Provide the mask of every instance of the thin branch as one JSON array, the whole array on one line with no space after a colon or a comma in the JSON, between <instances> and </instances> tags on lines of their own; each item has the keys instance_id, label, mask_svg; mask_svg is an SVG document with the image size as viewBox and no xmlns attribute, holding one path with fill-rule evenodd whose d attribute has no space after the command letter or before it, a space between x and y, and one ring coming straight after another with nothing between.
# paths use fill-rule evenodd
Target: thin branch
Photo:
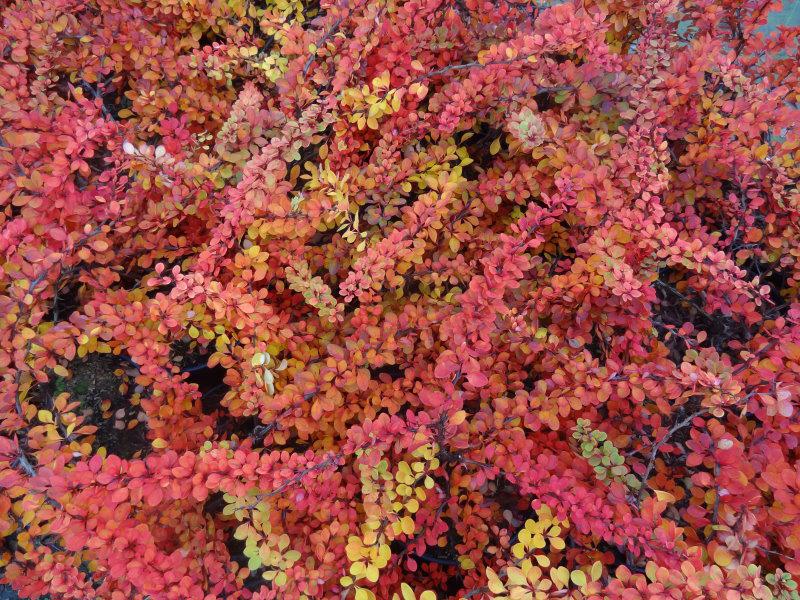
<instances>
[{"instance_id":1,"label":"thin branch","mask_svg":"<svg viewBox=\"0 0 800 600\"><path fill-rule=\"evenodd\" d=\"M653 446L645 472L641 480L641 487L636 500L641 501L643 495L647 488L647 483L654 467L657 455L661 447L676 433L684 427L688 425L697 417L706 413L707 409L703 408L673 425L666 435Z\"/></svg>"},{"instance_id":2,"label":"thin branch","mask_svg":"<svg viewBox=\"0 0 800 600\"><path fill-rule=\"evenodd\" d=\"M16 459L16 463L21 467L28 477L34 477L38 474L35 469L28 459L24 452L20 449L18 455Z\"/></svg>"},{"instance_id":3,"label":"thin branch","mask_svg":"<svg viewBox=\"0 0 800 600\"><path fill-rule=\"evenodd\" d=\"M309 56L304 66L302 73L304 78L307 74L316 57L316 53L320 48L324 47L327 42L338 30L345 17L339 17L333 24L331 28L323 35L318 44L316 44L317 50ZM348 17L353 13L353 8L348 12L347 17Z\"/></svg>"}]
</instances>

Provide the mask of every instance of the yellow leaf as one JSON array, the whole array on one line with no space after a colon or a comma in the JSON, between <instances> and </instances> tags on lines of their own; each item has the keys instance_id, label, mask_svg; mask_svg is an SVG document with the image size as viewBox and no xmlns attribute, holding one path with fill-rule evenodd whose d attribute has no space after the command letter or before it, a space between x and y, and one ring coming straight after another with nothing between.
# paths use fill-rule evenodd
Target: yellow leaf
<instances>
[{"instance_id":1,"label":"yellow leaf","mask_svg":"<svg viewBox=\"0 0 800 600\"><path fill-rule=\"evenodd\" d=\"M571 582L577 586L582 587L586 585L587 581L585 573L579 570L576 570L571 572L570 576Z\"/></svg>"},{"instance_id":2,"label":"yellow leaf","mask_svg":"<svg viewBox=\"0 0 800 600\"><path fill-rule=\"evenodd\" d=\"M374 583L378 581L379 575L379 570L375 564L368 564L365 572L365 576L370 582Z\"/></svg>"},{"instance_id":3,"label":"yellow leaf","mask_svg":"<svg viewBox=\"0 0 800 600\"><path fill-rule=\"evenodd\" d=\"M762 144L756 148L754 152L754 156L760 160L763 160L767 156L769 149L768 144Z\"/></svg>"},{"instance_id":4,"label":"yellow leaf","mask_svg":"<svg viewBox=\"0 0 800 600\"><path fill-rule=\"evenodd\" d=\"M395 112L399 111L399 110L401 106L401 99L399 95L395 92L392 97L391 104L392 111Z\"/></svg>"},{"instance_id":5,"label":"yellow leaf","mask_svg":"<svg viewBox=\"0 0 800 600\"><path fill-rule=\"evenodd\" d=\"M369 590L360 587L356 589L355 596L355 600L375 600L375 594Z\"/></svg>"},{"instance_id":6,"label":"yellow leaf","mask_svg":"<svg viewBox=\"0 0 800 600\"><path fill-rule=\"evenodd\" d=\"M416 600L414 594L414 590L411 589L411 586L404 582L400 584L400 591L403 595L403 600Z\"/></svg>"},{"instance_id":7,"label":"yellow leaf","mask_svg":"<svg viewBox=\"0 0 800 600\"><path fill-rule=\"evenodd\" d=\"M490 148L490 153L491 155L495 155L500 151L501 145L500 140L501 139L497 138L491 143Z\"/></svg>"},{"instance_id":8,"label":"yellow leaf","mask_svg":"<svg viewBox=\"0 0 800 600\"><path fill-rule=\"evenodd\" d=\"M165 440L161 438L157 438L152 442L152 446L155 448L159 449L166 448L168 444Z\"/></svg>"},{"instance_id":9,"label":"yellow leaf","mask_svg":"<svg viewBox=\"0 0 800 600\"><path fill-rule=\"evenodd\" d=\"M526 552L524 545L521 543L517 543L512 546L512 553L515 558L521 559L525 556Z\"/></svg>"},{"instance_id":10,"label":"yellow leaf","mask_svg":"<svg viewBox=\"0 0 800 600\"><path fill-rule=\"evenodd\" d=\"M401 591L403 600L416 600L415 595L411 587L407 583L403 582L401 585Z\"/></svg>"},{"instance_id":11,"label":"yellow leaf","mask_svg":"<svg viewBox=\"0 0 800 600\"><path fill-rule=\"evenodd\" d=\"M523 586L527 584L527 581L525 576L521 569L514 567L509 567L506 572L506 576L509 584L516 586Z\"/></svg>"},{"instance_id":12,"label":"yellow leaf","mask_svg":"<svg viewBox=\"0 0 800 600\"><path fill-rule=\"evenodd\" d=\"M505 587L495 572L491 568L487 568L486 570L488 587L491 592L495 594L500 594L506 591Z\"/></svg>"},{"instance_id":13,"label":"yellow leaf","mask_svg":"<svg viewBox=\"0 0 800 600\"><path fill-rule=\"evenodd\" d=\"M715 563L721 567L726 567L732 563L733 557L727 549L723 547L717 547L714 552L713 558Z\"/></svg>"},{"instance_id":14,"label":"yellow leaf","mask_svg":"<svg viewBox=\"0 0 800 600\"><path fill-rule=\"evenodd\" d=\"M37 415L40 422L44 423L48 423L52 424L54 422L52 412L45 410L39 410Z\"/></svg>"},{"instance_id":15,"label":"yellow leaf","mask_svg":"<svg viewBox=\"0 0 800 600\"><path fill-rule=\"evenodd\" d=\"M560 566L550 570L550 578L556 585L560 589L567 585L569 583L570 575L569 571L565 566Z\"/></svg>"},{"instance_id":16,"label":"yellow leaf","mask_svg":"<svg viewBox=\"0 0 800 600\"><path fill-rule=\"evenodd\" d=\"M52 27L55 32L59 33L65 30L68 24L68 19L67 15L63 15L53 23Z\"/></svg>"},{"instance_id":17,"label":"yellow leaf","mask_svg":"<svg viewBox=\"0 0 800 600\"><path fill-rule=\"evenodd\" d=\"M598 581L602 575L603 569L603 564L599 561L595 561L592 566L590 573L592 581Z\"/></svg>"},{"instance_id":18,"label":"yellow leaf","mask_svg":"<svg viewBox=\"0 0 800 600\"><path fill-rule=\"evenodd\" d=\"M415 524L413 519L408 516L404 516L401 520L401 527L403 532L407 535L413 535L415 528Z\"/></svg>"},{"instance_id":19,"label":"yellow leaf","mask_svg":"<svg viewBox=\"0 0 800 600\"><path fill-rule=\"evenodd\" d=\"M476 565L472 559L466 556L461 556L459 560L460 567L464 570L469 570L474 569Z\"/></svg>"},{"instance_id":20,"label":"yellow leaf","mask_svg":"<svg viewBox=\"0 0 800 600\"><path fill-rule=\"evenodd\" d=\"M661 502L672 503L676 501L675 497L671 493L664 491L658 490L654 490L655 495L657 500Z\"/></svg>"},{"instance_id":21,"label":"yellow leaf","mask_svg":"<svg viewBox=\"0 0 800 600\"><path fill-rule=\"evenodd\" d=\"M419 600L436 600L436 595L433 591L427 590L422 592L419 598Z\"/></svg>"},{"instance_id":22,"label":"yellow leaf","mask_svg":"<svg viewBox=\"0 0 800 600\"><path fill-rule=\"evenodd\" d=\"M539 565L540 567L545 568L549 567L551 563L550 562L549 558L545 555L538 555L538 554L534 556L534 557Z\"/></svg>"},{"instance_id":23,"label":"yellow leaf","mask_svg":"<svg viewBox=\"0 0 800 600\"><path fill-rule=\"evenodd\" d=\"M556 550L563 550L565 547L565 543L563 539L559 538L549 538L551 547L552 548Z\"/></svg>"}]
</instances>

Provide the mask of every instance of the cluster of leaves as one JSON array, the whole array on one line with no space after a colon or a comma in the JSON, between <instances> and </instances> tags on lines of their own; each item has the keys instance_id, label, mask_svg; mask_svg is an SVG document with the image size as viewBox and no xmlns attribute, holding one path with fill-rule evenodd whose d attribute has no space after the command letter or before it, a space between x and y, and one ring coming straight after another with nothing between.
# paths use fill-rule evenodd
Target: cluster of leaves
<instances>
[{"instance_id":1,"label":"cluster of leaves","mask_svg":"<svg viewBox=\"0 0 800 600\"><path fill-rule=\"evenodd\" d=\"M593 468L598 479L602 481L612 479L633 489L640 489L642 483L634 474L630 473L623 456L608 438L605 432L591 429L589 420L578 418L573 437L580 445L581 454Z\"/></svg>"},{"instance_id":2,"label":"cluster of leaves","mask_svg":"<svg viewBox=\"0 0 800 600\"><path fill-rule=\"evenodd\" d=\"M766 36L761 27L781 3L768 0L105 0L10 0L3 4L0 50L0 578L23 598L139 600L399 599L796 599L800 564L800 132L799 31L783 27Z\"/></svg>"}]
</instances>

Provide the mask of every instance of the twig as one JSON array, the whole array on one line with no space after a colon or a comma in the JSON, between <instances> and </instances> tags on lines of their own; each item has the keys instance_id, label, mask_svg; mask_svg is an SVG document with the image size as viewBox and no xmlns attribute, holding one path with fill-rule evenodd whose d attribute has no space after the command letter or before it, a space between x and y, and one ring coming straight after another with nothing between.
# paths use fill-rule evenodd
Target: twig
<instances>
[{"instance_id":1,"label":"twig","mask_svg":"<svg viewBox=\"0 0 800 600\"><path fill-rule=\"evenodd\" d=\"M19 453L16 459L16 462L29 477L35 477L37 473L35 469L29 461L24 453L20 447Z\"/></svg>"},{"instance_id":2,"label":"twig","mask_svg":"<svg viewBox=\"0 0 800 600\"><path fill-rule=\"evenodd\" d=\"M480 588L475 588L463 596L463 600L467 600L472 597L482 593L488 592L490 588L486 587L478 587Z\"/></svg>"},{"instance_id":3,"label":"twig","mask_svg":"<svg viewBox=\"0 0 800 600\"><path fill-rule=\"evenodd\" d=\"M666 435L653 446L646 470L641 480L641 487L637 497L637 501L641 501L643 495L647 488L647 483L654 467L657 455L661 447L676 433L681 429L692 422L695 418L707 412L707 408L703 408L673 425Z\"/></svg>"},{"instance_id":4,"label":"twig","mask_svg":"<svg viewBox=\"0 0 800 600\"><path fill-rule=\"evenodd\" d=\"M345 17L339 17L333 24L331 28L325 33L316 46L317 47L317 51L324 46L327 42L337 31ZM304 77L306 76L316 57L316 51L308 57L302 72ZM352 14L353 10L352 8L347 14L348 18Z\"/></svg>"}]
</instances>

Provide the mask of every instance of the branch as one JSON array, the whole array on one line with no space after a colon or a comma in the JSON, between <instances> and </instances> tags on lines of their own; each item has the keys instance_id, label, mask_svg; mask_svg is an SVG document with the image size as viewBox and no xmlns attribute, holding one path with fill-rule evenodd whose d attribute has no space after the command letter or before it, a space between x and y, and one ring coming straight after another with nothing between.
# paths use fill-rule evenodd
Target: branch
<instances>
[{"instance_id":1,"label":"branch","mask_svg":"<svg viewBox=\"0 0 800 600\"><path fill-rule=\"evenodd\" d=\"M31 463L30 463L22 449L20 447L19 453L16 459L16 462L29 477L35 477L37 473L35 469Z\"/></svg>"},{"instance_id":2,"label":"branch","mask_svg":"<svg viewBox=\"0 0 800 600\"><path fill-rule=\"evenodd\" d=\"M324 46L327 42L338 30L345 17L339 17L333 24L331 28L324 34L317 45L317 51ZM306 76L316 57L316 51L308 57L302 72L304 78ZM352 8L347 14L348 18L352 14L353 10Z\"/></svg>"},{"instance_id":3,"label":"branch","mask_svg":"<svg viewBox=\"0 0 800 600\"><path fill-rule=\"evenodd\" d=\"M642 485L636 500L641 501L654 466L657 455L661 447L676 433L681 429L692 422L694 418L698 417L707 412L707 408L703 408L673 425L666 435L654 445L650 455L645 473L640 481Z\"/></svg>"}]
</instances>

